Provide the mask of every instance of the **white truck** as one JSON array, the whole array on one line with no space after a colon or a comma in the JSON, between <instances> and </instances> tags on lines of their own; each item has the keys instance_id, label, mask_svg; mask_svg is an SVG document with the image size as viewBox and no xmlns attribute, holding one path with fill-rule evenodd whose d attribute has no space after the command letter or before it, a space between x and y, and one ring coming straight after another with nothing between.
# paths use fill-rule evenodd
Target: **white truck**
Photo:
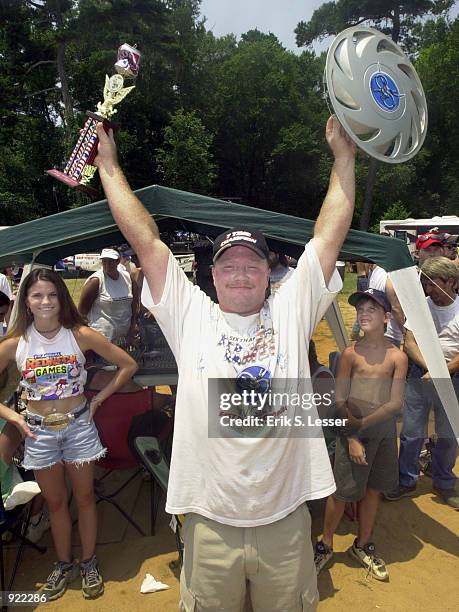
<instances>
[{"instance_id":1,"label":"white truck","mask_svg":"<svg viewBox=\"0 0 459 612\"><path fill-rule=\"evenodd\" d=\"M415 250L415 244L417 236L427 232L434 228L438 228L438 231L453 234L459 234L459 217L455 215L446 215L444 216L436 216L429 218L424 218L418 219L410 218L402 220L388 220L380 221L380 234L387 232L394 237L403 240L408 246L411 252Z\"/></svg>"}]
</instances>

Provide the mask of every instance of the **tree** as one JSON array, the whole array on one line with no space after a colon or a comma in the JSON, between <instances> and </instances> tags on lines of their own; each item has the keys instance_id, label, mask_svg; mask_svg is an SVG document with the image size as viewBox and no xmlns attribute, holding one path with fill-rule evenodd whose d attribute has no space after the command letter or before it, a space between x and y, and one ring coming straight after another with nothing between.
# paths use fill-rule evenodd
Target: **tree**
<instances>
[{"instance_id":1,"label":"tree","mask_svg":"<svg viewBox=\"0 0 459 612\"><path fill-rule=\"evenodd\" d=\"M215 167L210 150L213 137L206 130L198 116L193 112L189 113L179 109L171 118L171 122L165 129L163 146L158 148L156 159L166 185L178 189L206 194L210 194L215 175Z\"/></svg>"},{"instance_id":2,"label":"tree","mask_svg":"<svg viewBox=\"0 0 459 612\"><path fill-rule=\"evenodd\" d=\"M422 80L429 106L429 126L425 147L429 154L429 164L424 168L423 179L428 187L425 199L425 208L431 211L433 206L437 205L437 214L459 214L459 163L458 154L459 130L456 111L459 94L459 17L450 26L444 38L421 50L416 66ZM431 31L432 25L426 24L427 32Z\"/></svg>"},{"instance_id":3,"label":"tree","mask_svg":"<svg viewBox=\"0 0 459 612\"><path fill-rule=\"evenodd\" d=\"M319 156L313 154L317 149L317 141L323 141L323 102L317 95L317 86L321 76L321 62L309 51L300 57L285 50L275 36L252 31L243 35L240 41L216 67L216 102L212 115L215 128L215 155L220 169L217 190L221 197L232 197L262 208L304 213L306 193L318 191L318 174Z\"/></svg>"},{"instance_id":4,"label":"tree","mask_svg":"<svg viewBox=\"0 0 459 612\"><path fill-rule=\"evenodd\" d=\"M429 13L434 14L445 14L454 5L454 0L409 0L405 2L395 2L391 0L380 0L376 2L372 0L338 0L334 2L327 2L314 12L309 22L300 22L295 30L298 47L311 45L314 40L322 40L325 36L335 35L347 27L360 24L372 25L391 37L393 41L402 45L408 40L411 32L417 20ZM365 194L360 217L360 229L367 231L369 227L373 202L373 195L379 162L373 158L369 162Z\"/></svg>"}]
</instances>

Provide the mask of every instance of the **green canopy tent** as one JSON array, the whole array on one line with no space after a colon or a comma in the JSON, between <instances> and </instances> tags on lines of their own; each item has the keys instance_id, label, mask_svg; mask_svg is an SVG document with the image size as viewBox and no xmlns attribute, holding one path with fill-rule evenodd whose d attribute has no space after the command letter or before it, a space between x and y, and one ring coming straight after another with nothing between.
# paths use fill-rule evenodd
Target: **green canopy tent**
<instances>
[{"instance_id":1,"label":"green canopy tent","mask_svg":"<svg viewBox=\"0 0 459 612\"><path fill-rule=\"evenodd\" d=\"M272 249L296 257L302 252L305 243L312 237L314 221L259 209L155 185L138 190L136 194L154 217L161 230L177 228L201 234L214 238L225 229L239 225L246 225L263 231ZM2 230L0 245L0 268L12 264L20 265L33 262L52 265L64 257L77 253L96 251L106 246L123 243L124 239L112 218L106 199L92 204L28 222ZM340 257L346 260L358 260L374 262L389 271L405 268L413 265L408 249L402 241L382 236L351 230L346 239Z\"/></svg>"},{"instance_id":2,"label":"green canopy tent","mask_svg":"<svg viewBox=\"0 0 459 612\"><path fill-rule=\"evenodd\" d=\"M259 229L264 233L272 249L296 257L300 255L306 242L312 237L314 224L309 220L158 186L152 186L136 191L137 195L157 222L161 230L182 229L212 237L231 227L242 225ZM341 250L340 258L346 260L362 260L376 263L388 271L403 309L409 320L415 337L425 359L454 431L459 439L459 407L448 373L436 331L409 252L405 243L397 239L350 230ZM65 256L101 249L106 246L123 242L123 238L116 226L106 201L106 199L86 206L32 221L2 230L0 249L0 267L15 264L37 264L52 265ZM347 337L336 302L327 317L339 346L345 346Z\"/></svg>"}]
</instances>

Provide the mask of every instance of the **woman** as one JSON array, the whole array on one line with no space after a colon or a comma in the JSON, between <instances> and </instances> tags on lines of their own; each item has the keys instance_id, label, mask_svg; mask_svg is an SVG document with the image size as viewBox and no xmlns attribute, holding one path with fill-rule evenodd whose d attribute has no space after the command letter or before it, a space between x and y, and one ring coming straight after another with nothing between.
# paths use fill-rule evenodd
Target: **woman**
<instances>
[{"instance_id":1,"label":"woman","mask_svg":"<svg viewBox=\"0 0 459 612\"><path fill-rule=\"evenodd\" d=\"M14 360L22 377L20 385L25 389L27 400L26 418L0 403L0 416L14 425L26 437L23 468L32 469L48 506L52 532L58 559L43 589L50 599L61 597L78 572L78 567L72 559L71 548L72 521L69 513L65 473L70 478L77 507L79 530L82 546L82 560L80 566L84 598L98 597L103 591L103 580L99 572L95 553L97 515L93 488L94 462L105 454L92 419L99 405L127 382L136 371L137 365L124 351L110 343L104 336L88 327L76 308L61 277L51 270L38 269L32 271L25 279L19 291L17 316L0 345L0 373ZM84 351L92 350L119 367L117 374L91 401L89 407L83 394L86 376Z\"/></svg>"},{"instance_id":2,"label":"woman","mask_svg":"<svg viewBox=\"0 0 459 612\"><path fill-rule=\"evenodd\" d=\"M79 311L83 316L87 316L90 326L103 334L112 342L117 343L126 341L129 346L134 340L139 301L138 296L137 286L124 266L120 266L120 257L118 252L113 249L103 249L101 255L102 269L94 273L87 280L80 295Z\"/></svg>"}]
</instances>

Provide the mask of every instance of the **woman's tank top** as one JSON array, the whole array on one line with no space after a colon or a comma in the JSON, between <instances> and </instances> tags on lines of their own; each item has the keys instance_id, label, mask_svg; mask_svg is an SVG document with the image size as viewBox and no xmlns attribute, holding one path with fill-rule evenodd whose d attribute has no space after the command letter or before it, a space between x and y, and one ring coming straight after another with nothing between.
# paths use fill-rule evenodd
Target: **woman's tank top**
<instances>
[{"instance_id":1,"label":"woman's tank top","mask_svg":"<svg viewBox=\"0 0 459 612\"><path fill-rule=\"evenodd\" d=\"M84 366L86 360L71 330L63 327L59 331L51 340L40 334L33 324L27 330L26 335L20 338L16 353L16 363L21 376L20 386L24 388L27 400L56 400L83 394L87 375Z\"/></svg>"}]
</instances>

